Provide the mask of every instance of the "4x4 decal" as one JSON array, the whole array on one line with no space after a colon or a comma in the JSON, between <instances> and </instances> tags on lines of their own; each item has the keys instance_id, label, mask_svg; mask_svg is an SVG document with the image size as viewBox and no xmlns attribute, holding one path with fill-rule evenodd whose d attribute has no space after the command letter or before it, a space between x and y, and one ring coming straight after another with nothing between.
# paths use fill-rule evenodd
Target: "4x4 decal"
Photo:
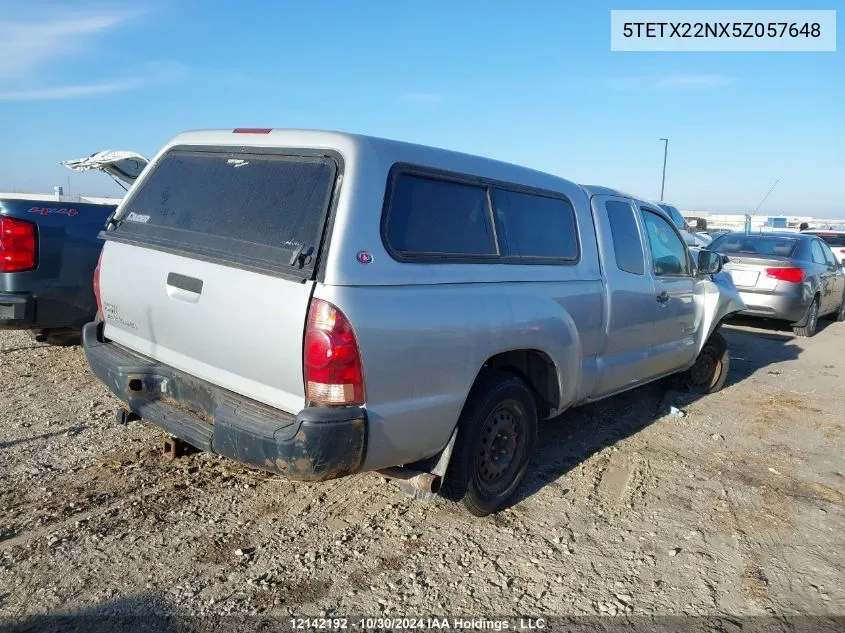
<instances>
[{"instance_id":1,"label":"4x4 decal","mask_svg":"<svg viewBox=\"0 0 845 633\"><path fill-rule=\"evenodd\" d=\"M78 214L78 210L73 208L60 208L38 207L31 207L28 212L42 215L57 214L66 215L70 217L74 217Z\"/></svg>"}]
</instances>

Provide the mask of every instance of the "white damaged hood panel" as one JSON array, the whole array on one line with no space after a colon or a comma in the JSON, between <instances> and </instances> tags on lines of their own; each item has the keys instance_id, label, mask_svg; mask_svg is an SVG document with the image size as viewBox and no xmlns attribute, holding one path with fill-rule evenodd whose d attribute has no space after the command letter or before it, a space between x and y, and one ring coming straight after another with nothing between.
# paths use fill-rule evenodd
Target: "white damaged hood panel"
<instances>
[{"instance_id":1,"label":"white damaged hood panel","mask_svg":"<svg viewBox=\"0 0 845 633\"><path fill-rule=\"evenodd\" d=\"M61 162L63 165L75 171L99 170L108 174L126 184L131 186L140 175L149 162L147 158L137 153L129 151L117 151L107 150L93 154L88 157Z\"/></svg>"}]
</instances>

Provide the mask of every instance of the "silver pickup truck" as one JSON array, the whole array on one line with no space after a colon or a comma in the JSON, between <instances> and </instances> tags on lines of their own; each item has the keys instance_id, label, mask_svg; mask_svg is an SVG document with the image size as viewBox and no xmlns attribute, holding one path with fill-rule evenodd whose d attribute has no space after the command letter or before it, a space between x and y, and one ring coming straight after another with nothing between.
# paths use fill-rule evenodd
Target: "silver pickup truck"
<instances>
[{"instance_id":1,"label":"silver pickup truck","mask_svg":"<svg viewBox=\"0 0 845 633\"><path fill-rule=\"evenodd\" d=\"M395 141L334 132L257 129L185 132L166 144L128 193L102 237L105 242L94 280L100 318L84 328L83 344L92 370L127 406L120 415L144 417L190 445L295 479L317 481L373 470L395 479L414 497L428 499L439 493L481 517L508 503L521 483L536 439L538 420L678 372L690 388L704 393L722 388L728 368L727 344L717 330L723 318L744 307L733 286L718 275L722 259L705 249L693 257L675 227L657 206L605 188L583 186L545 173L469 155Z\"/></svg>"}]
</instances>

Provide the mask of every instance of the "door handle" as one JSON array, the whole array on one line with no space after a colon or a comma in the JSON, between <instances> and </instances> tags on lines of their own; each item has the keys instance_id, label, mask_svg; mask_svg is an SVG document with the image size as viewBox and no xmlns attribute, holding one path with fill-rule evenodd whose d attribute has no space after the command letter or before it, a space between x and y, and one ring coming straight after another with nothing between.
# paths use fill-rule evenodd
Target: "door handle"
<instances>
[{"instance_id":1,"label":"door handle","mask_svg":"<svg viewBox=\"0 0 845 633\"><path fill-rule=\"evenodd\" d=\"M187 303L195 304L199 301L203 286L203 280L172 272L167 275L166 293L170 298Z\"/></svg>"},{"instance_id":2,"label":"door handle","mask_svg":"<svg viewBox=\"0 0 845 633\"><path fill-rule=\"evenodd\" d=\"M665 290L656 296L657 303L664 304L669 301L669 295Z\"/></svg>"},{"instance_id":3,"label":"door handle","mask_svg":"<svg viewBox=\"0 0 845 633\"><path fill-rule=\"evenodd\" d=\"M167 285L176 288L189 292L197 294L201 294L203 286L203 280L176 273L170 272L167 277Z\"/></svg>"}]
</instances>

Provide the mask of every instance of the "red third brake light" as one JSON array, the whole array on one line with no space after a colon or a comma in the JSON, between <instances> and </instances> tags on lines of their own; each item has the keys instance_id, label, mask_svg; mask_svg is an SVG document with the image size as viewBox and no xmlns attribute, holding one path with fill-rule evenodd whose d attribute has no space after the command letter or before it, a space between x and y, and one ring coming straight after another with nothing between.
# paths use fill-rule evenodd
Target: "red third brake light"
<instances>
[{"instance_id":1,"label":"red third brake light","mask_svg":"<svg viewBox=\"0 0 845 633\"><path fill-rule=\"evenodd\" d=\"M779 267L777 268L766 268L766 276L782 281L791 282L802 282L804 277L803 271L801 268L793 267Z\"/></svg>"},{"instance_id":2,"label":"red third brake light","mask_svg":"<svg viewBox=\"0 0 845 633\"><path fill-rule=\"evenodd\" d=\"M27 221L0 216L0 272L19 272L34 269L36 265L36 232L35 225Z\"/></svg>"},{"instance_id":3,"label":"red third brake light","mask_svg":"<svg viewBox=\"0 0 845 633\"><path fill-rule=\"evenodd\" d=\"M103 319L103 310L100 289L100 271L103 254L103 251L101 250L96 267L95 268L93 278L93 289L98 309L97 320Z\"/></svg>"},{"instance_id":4,"label":"red third brake light","mask_svg":"<svg viewBox=\"0 0 845 633\"><path fill-rule=\"evenodd\" d=\"M365 394L362 365L356 338L350 323L342 312L332 304L319 299L312 299L309 310L304 343L304 367L306 394L308 400L315 403L333 405L362 405L365 401Z\"/></svg>"}]
</instances>

